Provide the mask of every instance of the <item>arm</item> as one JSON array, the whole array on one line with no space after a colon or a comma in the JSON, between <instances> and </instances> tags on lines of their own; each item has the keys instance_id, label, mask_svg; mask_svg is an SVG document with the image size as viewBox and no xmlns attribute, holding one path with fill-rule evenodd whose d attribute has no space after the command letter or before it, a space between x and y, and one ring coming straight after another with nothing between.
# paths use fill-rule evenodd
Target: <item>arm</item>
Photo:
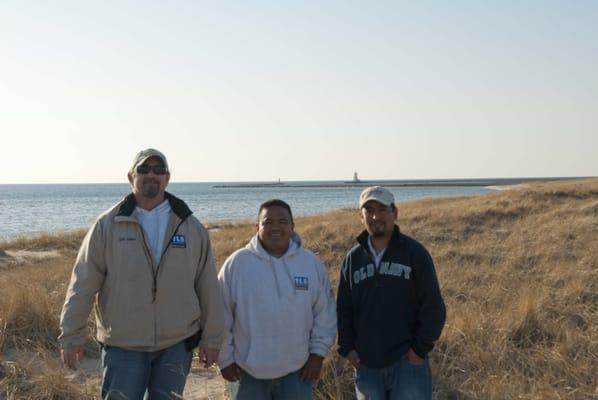
<instances>
[{"instance_id":1,"label":"arm","mask_svg":"<svg viewBox=\"0 0 598 400\"><path fill-rule=\"evenodd\" d=\"M309 356L302 370L302 378L306 381L313 383L319 379L322 369L323 361L334 341L336 334L336 314L334 301L330 283L325 267L318 258L314 256L315 266L318 279L318 289L313 300L312 305L313 323L311 331L309 347Z\"/></svg>"},{"instance_id":2,"label":"arm","mask_svg":"<svg viewBox=\"0 0 598 400\"><path fill-rule=\"evenodd\" d=\"M220 352L218 364L222 371L230 366L236 365L234 358L234 340L233 336L234 314L235 306L231 291L231 284L230 280L231 276L230 269L233 262L232 257L229 257L225 262L218 275L218 280L223 300L224 314L224 341Z\"/></svg>"},{"instance_id":3,"label":"arm","mask_svg":"<svg viewBox=\"0 0 598 400\"><path fill-rule=\"evenodd\" d=\"M339 344L338 353L345 358L350 353L355 350L354 339L354 334L355 330L353 318L353 307L350 286L351 275L350 260L349 255L344 259L340 274L337 298L337 308L338 340Z\"/></svg>"},{"instance_id":4,"label":"arm","mask_svg":"<svg viewBox=\"0 0 598 400\"><path fill-rule=\"evenodd\" d=\"M336 325L337 319L333 295L329 279L325 268L321 261L314 256L316 264L316 268L319 280L318 285L319 290L315 295L314 301L312 302L313 324L310 337L309 350L310 354L314 354L319 356L325 358L336 337Z\"/></svg>"},{"instance_id":5,"label":"arm","mask_svg":"<svg viewBox=\"0 0 598 400\"><path fill-rule=\"evenodd\" d=\"M75 262L60 318L60 328L61 332L58 338L61 348L61 355L64 363L72 368L76 368L77 362L83 358L83 346L88 336L87 323L96 295L103 285L106 272L104 253L104 243L102 227L100 221L96 221L84 238Z\"/></svg>"},{"instance_id":6,"label":"arm","mask_svg":"<svg viewBox=\"0 0 598 400\"><path fill-rule=\"evenodd\" d=\"M198 262L198 273L195 283L195 290L198 297L201 312L200 319L200 328L202 332L202 336L199 344L200 348L200 356L207 350L216 350L216 354L220 348L223 336L223 326L224 328L222 297L219 288L213 255L212 254L210 240L207 231L202 230L201 235L201 247L200 256ZM213 359L212 363L217 360Z\"/></svg>"},{"instance_id":7,"label":"arm","mask_svg":"<svg viewBox=\"0 0 598 400\"><path fill-rule=\"evenodd\" d=\"M423 249L423 253L415 271L415 276L417 292L418 310L417 326L414 340L412 344L412 348L419 357L425 358L427 354L434 347L434 341L439 338L446 319L446 309L441 295L433 261L428 252Z\"/></svg>"}]
</instances>

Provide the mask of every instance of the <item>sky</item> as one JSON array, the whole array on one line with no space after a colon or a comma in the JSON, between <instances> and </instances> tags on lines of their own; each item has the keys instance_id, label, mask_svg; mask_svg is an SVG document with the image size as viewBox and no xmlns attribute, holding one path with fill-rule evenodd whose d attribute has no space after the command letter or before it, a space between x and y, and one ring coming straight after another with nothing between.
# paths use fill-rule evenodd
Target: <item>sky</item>
<instances>
[{"instance_id":1,"label":"sky","mask_svg":"<svg viewBox=\"0 0 598 400\"><path fill-rule=\"evenodd\" d=\"M0 183L79 183L124 182L135 153L152 146L166 153L171 169L171 181L194 182L322 180L351 179L355 171L361 179L398 179L581 176L598 176L598 1L362 1L233 1L5 1L0 2L0 148L5 167L0 174Z\"/></svg>"}]
</instances>

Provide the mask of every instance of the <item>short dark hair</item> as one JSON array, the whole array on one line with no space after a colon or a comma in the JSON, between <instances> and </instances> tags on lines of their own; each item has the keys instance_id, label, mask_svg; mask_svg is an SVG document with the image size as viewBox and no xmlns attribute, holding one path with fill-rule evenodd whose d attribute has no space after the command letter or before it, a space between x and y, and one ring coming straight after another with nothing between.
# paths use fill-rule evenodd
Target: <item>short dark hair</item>
<instances>
[{"instance_id":1,"label":"short dark hair","mask_svg":"<svg viewBox=\"0 0 598 400\"><path fill-rule=\"evenodd\" d=\"M259 208L258 213L258 220L259 222L259 217L263 209L271 207L279 207L283 208L287 210L290 216L291 220L292 223L293 221L293 217L292 213L291 208L285 201L278 199L271 199L262 203Z\"/></svg>"}]
</instances>

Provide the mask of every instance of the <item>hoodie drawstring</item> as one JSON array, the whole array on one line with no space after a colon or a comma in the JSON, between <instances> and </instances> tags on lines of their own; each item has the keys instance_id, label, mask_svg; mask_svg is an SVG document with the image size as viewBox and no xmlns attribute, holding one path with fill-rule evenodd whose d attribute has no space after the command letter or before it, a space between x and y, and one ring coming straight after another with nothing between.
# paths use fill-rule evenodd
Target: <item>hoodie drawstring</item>
<instances>
[{"instance_id":1,"label":"hoodie drawstring","mask_svg":"<svg viewBox=\"0 0 598 400\"><path fill-rule=\"evenodd\" d=\"M272 256L268 256L270 257L268 259L274 275L277 292L278 298L280 301L281 297L281 290L278 277L277 270L275 263Z\"/></svg>"},{"instance_id":2,"label":"hoodie drawstring","mask_svg":"<svg viewBox=\"0 0 598 400\"><path fill-rule=\"evenodd\" d=\"M297 289L295 284L294 279L289 270L289 268L287 264L286 263L284 258L282 258L282 262L284 267L284 269L288 277L291 284L291 286L294 290L295 295L296 295Z\"/></svg>"},{"instance_id":3,"label":"hoodie drawstring","mask_svg":"<svg viewBox=\"0 0 598 400\"><path fill-rule=\"evenodd\" d=\"M284 271L296 295L297 290L294 278L285 260L288 257L292 257L297 250L301 247L302 243L301 238L295 233L290 240L289 247L286 253L280 257L275 257L268 253L262 246L256 234L251 240L246 247L248 249L258 257L263 260L267 260L271 268L272 268L275 281L278 298L280 301L283 291L279 281L279 272L277 271L279 268L276 264L276 259L281 260Z\"/></svg>"}]
</instances>

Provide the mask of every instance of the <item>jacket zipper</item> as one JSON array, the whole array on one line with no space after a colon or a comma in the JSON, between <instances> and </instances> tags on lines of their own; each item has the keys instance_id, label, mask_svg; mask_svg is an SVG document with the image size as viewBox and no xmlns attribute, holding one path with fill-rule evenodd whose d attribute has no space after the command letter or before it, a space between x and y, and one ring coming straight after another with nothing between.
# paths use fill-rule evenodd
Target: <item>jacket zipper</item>
<instances>
[{"instance_id":1,"label":"jacket zipper","mask_svg":"<svg viewBox=\"0 0 598 400\"><path fill-rule=\"evenodd\" d=\"M374 274L373 278L375 286L379 288L380 282L379 276L380 276L379 270L381 266L382 263L386 257L388 252L388 246L387 248L384 255L383 256L380 260L380 264L376 264L376 257L372 254L370 249L369 246L368 247L364 249L366 254L369 259L369 261L373 263L374 267Z\"/></svg>"},{"instance_id":2,"label":"jacket zipper","mask_svg":"<svg viewBox=\"0 0 598 400\"><path fill-rule=\"evenodd\" d=\"M142 235L144 246L146 251L146 255L150 254L150 258L152 266L152 275L153 279L152 292L152 303L155 303L157 291L157 279L160 268L163 260L166 253L170 247L172 240L177 233L179 228L185 220L181 220L175 229L168 242L166 247L161 254L160 261L154 271L153 264L153 258L151 257L151 253L147 246L145 239L145 235L141 226L139 226Z\"/></svg>"},{"instance_id":3,"label":"jacket zipper","mask_svg":"<svg viewBox=\"0 0 598 400\"><path fill-rule=\"evenodd\" d=\"M165 255L167 251L170 247L172 240L177 233L179 228L185 220L183 218L176 227L168 242L166 247L161 254L160 261L154 271L153 264L153 258L151 257L151 253L146 243L144 231L142 226L138 224L142 237L145 251L151 262L152 274L153 281L152 288L152 304L155 304L156 297L157 291L157 278L159 270ZM155 315L155 307L154 309L154 344L158 343L157 342L157 319Z\"/></svg>"},{"instance_id":4,"label":"jacket zipper","mask_svg":"<svg viewBox=\"0 0 598 400\"><path fill-rule=\"evenodd\" d=\"M153 283L152 294L153 298L152 302L154 303L156 298L157 288L157 279L160 268L161 265L166 253L170 247L172 240L177 233L179 228L185 220L181 220L177 226L176 227L173 233L170 238L166 247L163 251L161 255L160 261L157 266L155 271L153 271Z\"/></svg>"},{"instance_id":5,"label":"jacket zipper","mask_svg":"<svg viewBox=\"0 0 598 400\"><path fill-rule=\"evenodd\" d=\"M143 228L139 223L138 225L139 229L141 233L146 254L150 262L150 266L152 270L152 275L155 276L153 265L153 258L149 249L147 245L145 236ZM154 306L153 310L154 314L154 344L157 344L157 334L156 311ZM154 276L152 290L152 304L156 303L155 302L155 293L156 281Z\"/></svg>"},{"instance_id":6,"label":"jacket zipper","mask_svg":"<svg viewBox=\"0 0 598 400\"><path fill-rule=\"evenodd\" d=\"M373 262L374 266L374 282L376 287L379 287L380 283L379 278L380 274L379 273L379 269L381 266L382 261L383 263L383 259L386 254L380 259L380 263L376 265L376 258L372 253L371 255L368 248L368 252L367 252L371 262Z\"/></svg>"}]
</instances>

